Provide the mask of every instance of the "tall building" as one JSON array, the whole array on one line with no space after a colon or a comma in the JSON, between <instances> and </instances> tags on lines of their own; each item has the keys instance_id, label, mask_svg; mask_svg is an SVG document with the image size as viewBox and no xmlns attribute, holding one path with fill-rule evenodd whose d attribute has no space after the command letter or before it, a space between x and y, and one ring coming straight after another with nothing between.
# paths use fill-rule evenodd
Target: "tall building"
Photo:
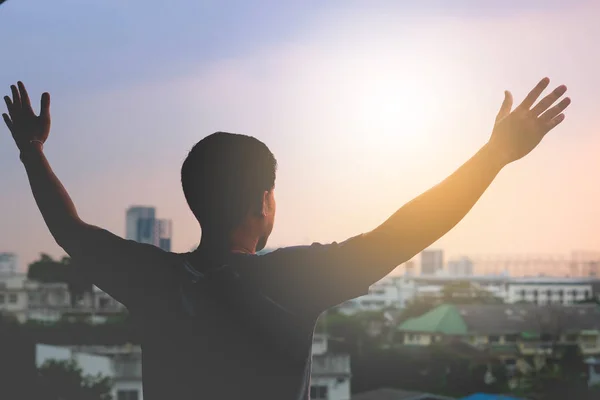
<instances>
[{"instance_id":1,"label":"tall building","mask_svg":"<svg viewBox=\"0 0 600 400\"><path fill-rule=\"evenodd\" d=\"M408 277L416 275L415 274L415 262L412 260L408 260L410 261L405 262L403 266L404 268L404 275Z\"/></svg>"},{"instance_id":2,"label":"tall building","mask_svg":"<svg viewBox=\"0 0 600 400\"><path fill-rule=\"evenodd\" d=\"M460 259L454 260L448 262L448 271L449 275L454 276L469 276L473 275L474 271L474 265L472 261L467 257L461 257Z\"/></svg>"},{"instance_id":3,"label":"tall building","mask_svg":"<svg viewBox=\"0 0 600 400\"><path fill-rule=\"evenodd\" d=\"M430 249L422 251L421 256L421 275L434 275L443 270L444 261L443 256L443 250L428 250Z\"/></svg>"},{"instance_id":4,"label":"tall building","mask_svg":"<svg viewBox=\"0 0 600 400\"><path fill-rule=\"evenodd\" d=\"M171 251L172 233L172 221L165 219L156 219L156 210L154 207L140 206L133 206L126 210L126 239L154 245L166 251Z\"/></svg>"},{"instance_id":5,"label":"tall building","mask_svg":"<svg viewBox=\"0 0 600 400\"><path fill-rule=\"evenodd\" d=\"M126 239L149 244L155 244L156 233L155 235L156 211L154 207L132 206L126 212Z\"/></svg>"},{"instance_id":6,"label":"tall building","mask_svg":"<svg viewBox=\"0 0 600 400\"><path fill-rule=\"evenodd\" d=\"M156 245L165 251L171 251L172 231L172 220L161 219L156 221L156 233L158 241Z\"/></svg>"},{"instance_id":7,"label":"tall building","mask_svg":"<svg viewBox=\"0 0 600 400\"><path fill-rule=\"evenodd\" d=\"M13 253L0 253L0 275L15 275L18 269L17 262L18 262L17 255Z\"/></svg>"}]
</instances>

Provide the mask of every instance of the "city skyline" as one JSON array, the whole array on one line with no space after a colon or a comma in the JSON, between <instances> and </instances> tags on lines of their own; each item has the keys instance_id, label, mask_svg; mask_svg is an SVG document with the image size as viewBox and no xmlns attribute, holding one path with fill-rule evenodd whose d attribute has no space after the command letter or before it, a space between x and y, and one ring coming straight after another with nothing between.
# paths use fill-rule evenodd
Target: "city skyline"
<instances>
[{"instance_id":1,"label":"city skyline","mask_svg":"<svg viewBox=\"0 0 600 400\"><path fill-rule=\"evenodd\" d=\"M44 152L70 194L83 221L125 236L121 213L129 204L149 202L171 218L177 230L172 249L183 253L199 242L200 230L181 192L179 170L188 150L201 138L217 130L250 134L264 141L274 152L280 166L276 184L278 214L269 247L340 241L375 228L403 204L443 180L487 141L505 89L512 91L516 102L543 76L551 77L551 85L566 84L573 102L564 121L529 157L505 168L467 217L433 247L444 248L449 256L468 254L568 253L577 248L599 251L600 187L594 177L600 172L598 104L600 58L590 49L589 38L600 34L595 17L600 10L597 2L511 1L494 4L462 0L451 3L429 0L417 3L309 2L282 4L234 2L236 6L186 1L163 8L136 1L78 5L64 0L49 3L35 0L28 2L7 2L0 13L0 33L11 38L4 51L17 54L26 46L29 52L0 70L5 92L12 81L23 80L36 99L43 90L51 92L53 127ZM0 199L1 251L17 252L22 266L36 259L43 252L59 258L63 253L49 234L32 198L27 180L9 133L0 127L0 166L3 172L3 195Z\"/></svg>"}]
</instances>

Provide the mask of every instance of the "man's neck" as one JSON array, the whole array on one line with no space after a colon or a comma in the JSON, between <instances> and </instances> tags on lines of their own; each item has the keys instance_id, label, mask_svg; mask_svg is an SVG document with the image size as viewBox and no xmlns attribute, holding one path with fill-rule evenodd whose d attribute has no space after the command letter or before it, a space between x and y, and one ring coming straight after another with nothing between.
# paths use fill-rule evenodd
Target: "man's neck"
<instances>
[{"instance_id":1,"label":"man's neck","mask_svg":"<svg viewBox=\"0 0 600 400\"><path fill-rule=\"evenodd\" d=\"M241 253L242 254L255 254L258 241L258 239L246 238L241 237L233 238L238 240L225 241L221 240L210 240L210 238L202 239L198 248L198 251L202 253L215 254Z\"/></svg>"}]
</instances>

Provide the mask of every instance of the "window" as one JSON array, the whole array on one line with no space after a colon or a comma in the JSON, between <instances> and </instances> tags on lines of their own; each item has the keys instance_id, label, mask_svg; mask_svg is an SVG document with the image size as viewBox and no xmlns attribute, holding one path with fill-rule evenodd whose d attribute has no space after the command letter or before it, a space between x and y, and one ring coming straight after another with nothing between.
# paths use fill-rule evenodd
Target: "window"
<instances>
[{"instance_id":1,"label":"window","mask_svg":"<svg viewBox=\"0 0 600 400\"><path fill-rule=\"evenodd\" d=\"M588 299L592 296L590 296L590 292L587 290L585 290L584 294L584 298L587 299Z\"/></svg>"},{"instance_id":2,"label":"window","mask_svg":"<svg viewBox=\"0 0 600 400\"><path fill-rule=\"evenodd\" d=\"M5 301L5 296L4 294L0 294L0 304L3 304Z\"/></svg>"},{"instance_id":3,"label":"window","mask_svg":"<svg viewBox=\"0 0 600 400\"><path fill-rule=\"evenodd\" d=\"M519 336L515 334L511 334L509 335L505 335L505 342L510 343L515 343L517 340L517 336Z\"/></svg>"},{"instance_id":4,"label":"window","mask_svg":"<svg viewBox=\"0 0 600 400\"><path fill-rule=\"evenodd\" d=\"M9 294L8 302L13 304L17 303L17 294L11 293L13 294Z\"/></svg>"},{"instance_id":5,"label":"window","mask_svg":"<svg viewBox=\"0 0 600 400\"><path fill-rule=\"evenodd\" d=\"M107 298L104 297L99 299L99 308L104 309L109 307L110 305L110 300Z\"/></svg>"},{"instance_id":6,"label":"window","mask_svg":"<svg viewBox=\"0 0 600 400\"><path fill-rule=\"evenodd\" d=\"M139 394L137 390L119 390L117 393L117 400L138 400L139 398Z\"/></svg>"},{"instance_id":7,"label":"window","mask_svg":"<svg viewBox=\"0 0 600 400\"><path fill-rule=\"evenodd\" d=\"M489 343L498 343L499 341L499 336L495 335L490 335L488 339Z\"/></svg>"},{"instance_id":8,"label":"window","mask_svg":"<svg viewBox=\"0 0 600 400\"><path fill-rule=\"evenodd\" d=\"M569 342L576 342L578 338L578 335L576 334L570 334L566 335L566 341Z\"/></svg>"},{"instance_id":9,"label":"window","mask_svg":"<svg viewBox=\"0 0 600 400\"><path fill-rule=\"evenodd\" d=\"M323 400L327 399L328 392L328 388L327 386L319 385L314 385L316 386L311 386L310 391L310 400L314 399ZM117 399L120 400L122 399Z\"/></svg>"}]
</instances>

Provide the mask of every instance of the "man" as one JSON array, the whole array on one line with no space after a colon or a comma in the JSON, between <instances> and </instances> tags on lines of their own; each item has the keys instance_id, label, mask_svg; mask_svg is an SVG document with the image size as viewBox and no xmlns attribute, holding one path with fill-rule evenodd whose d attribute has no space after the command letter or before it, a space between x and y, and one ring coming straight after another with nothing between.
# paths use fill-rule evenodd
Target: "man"
<instances>
[{"instance_id":1,"label":"man","mask_svg":"<svg viewBox=\"0 0 600 400\"><path fill-rule=\"evenodd\" d=\"M167 399L309 399L312 336L316 321L323 310L367 293L368 287L439 239L465 216L504 166L523 157L538 145L546 133L563 121L563 112L570 102L568 97L553 106L567 90L562 85L533 106L550 81L545 77L534 89L512 113L512 95L507 91L489 141L474 156L443 182L406 204L377 228L339 243L283 248L264 255L256 255L266 244L273 227L276 207L274 195L276 160L265 144L252 137L219 132L202 139L194 147L183 164L181 176L184 194L202 229L201 243L196 251L182 254L169 253L151 245L125 240L107 231L83 222L64 188L52 171L42 149L50 130L49 93L42 94L40 116L35 115L22 82L11 86L12 98L5 97L8 113L3 116L20 152L36 202L52 235L92 282L126 306L140 329L143 352L144 397L148 400Z\"/></svg>"}]
</instances>

